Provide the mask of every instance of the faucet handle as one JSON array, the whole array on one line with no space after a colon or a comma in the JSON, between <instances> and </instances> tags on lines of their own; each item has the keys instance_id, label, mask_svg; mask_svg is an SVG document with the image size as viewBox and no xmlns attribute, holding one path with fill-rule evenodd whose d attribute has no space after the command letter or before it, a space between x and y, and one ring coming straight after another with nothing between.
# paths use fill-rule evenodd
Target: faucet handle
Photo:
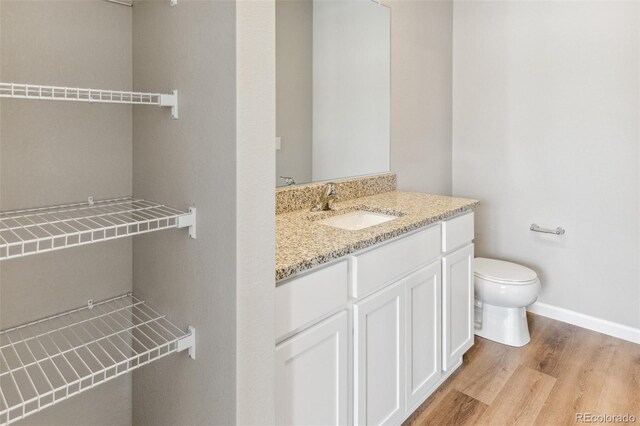
<instances>
[{"instance_id":1,"label":"faucet handle","mask_svg":"<svg viewBox=\"0 0 640 426\"><path fill-rule=\"evenodd\" d=\"M336 184L333 182L328 182L327 184L326 182L325 192L325 196L330 196L334 195L339 196L339 195L336 190Z\"/></svg>"},{"instance_id":2,"label":"faucet handle","mask_svg":"<svg viewBox=\"0 0 640 426\"><path fill-rule=\"evenodd\" d=\"M336 190L336 184L332 182L325 183L324 189L321 194L317 204L313 207L312 207L311 211L319 211L334 210L333 205L334 201L341 198L340 194Z\"/></svg>"},{"instance_id":3,"label":"faucet handle","mask_svg":"<svg viewBox=\"0 0 640 426\"><path fill-rule=\"evenodd\" d=\"M334 201L338 200L342 197L341 196L336 190L336 184L332 182L328 182L330 183L327 183L327 189L325 193L325 197L326 209L329 210L334 210Z\"/></svg>"},{"instance_id":4,"label":"faucet handle","mask_svg":"<svg viewBox=\"0 0 640 426\"><path fill-rule=\"evenodd\" d=\"M279 176L279 178L283 180L287 186L289 186L297 184L297 183L293 177L287 176Z\"/></svg>"}]
</instances>

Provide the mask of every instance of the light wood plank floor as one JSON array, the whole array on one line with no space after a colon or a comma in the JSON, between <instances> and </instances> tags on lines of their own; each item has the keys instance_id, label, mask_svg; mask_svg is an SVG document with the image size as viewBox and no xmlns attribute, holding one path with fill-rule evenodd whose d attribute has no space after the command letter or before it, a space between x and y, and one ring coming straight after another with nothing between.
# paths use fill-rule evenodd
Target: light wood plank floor
<instances>
[{"instance_id":1,"label":"light wood plank floor","mask_svg":"<svg viewBox=\"0 0 640 426\"><path fill-rule=\"evenodd\" d=\"M405 426L440 425L554 425L577 424L576 413L621 415L628 414L635 416L636 424L640 424L640 345L635 344L533 314L528 314L531 337L531 342L523 348L512 348L477 337L474 345L464 357L464 364L405 422Z\"/></svg>"}]
</instances>

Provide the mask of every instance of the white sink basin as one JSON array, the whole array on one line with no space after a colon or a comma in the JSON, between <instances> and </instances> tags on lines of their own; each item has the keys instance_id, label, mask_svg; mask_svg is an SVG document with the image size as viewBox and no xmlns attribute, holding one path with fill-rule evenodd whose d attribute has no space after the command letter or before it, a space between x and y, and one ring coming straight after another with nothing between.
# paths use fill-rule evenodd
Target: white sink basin
<instances>
[{"instance_id":1,"label":"white sink basin","mask_svg":"<svg viewBox=\"0 0 640 426\"><path fill-rule=\"evenodd\" d=\"M346 230L360 230L398 218L396 216L380 213L359 210L333 216L317 221L318 223Z\"/></svg>"}]
</instances>

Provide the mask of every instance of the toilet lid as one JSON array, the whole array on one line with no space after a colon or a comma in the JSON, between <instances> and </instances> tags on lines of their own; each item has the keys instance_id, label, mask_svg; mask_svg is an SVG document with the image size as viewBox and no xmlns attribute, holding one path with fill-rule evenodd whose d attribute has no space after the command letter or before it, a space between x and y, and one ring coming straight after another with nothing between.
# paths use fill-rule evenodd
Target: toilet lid
<instances>
[{"instance_id":1,"label":"toilet lid","mask_svg":"<svg viewBox=\"0 0 640 426\"><path fill-rule=\"evenodd\" d=\"M524 266L509 262L492 259L482 258L475 258L475 276L493 281L504 283L521 284L531 283L537 279L537 274L532 270Z\"/></svg>"}]
</instances>

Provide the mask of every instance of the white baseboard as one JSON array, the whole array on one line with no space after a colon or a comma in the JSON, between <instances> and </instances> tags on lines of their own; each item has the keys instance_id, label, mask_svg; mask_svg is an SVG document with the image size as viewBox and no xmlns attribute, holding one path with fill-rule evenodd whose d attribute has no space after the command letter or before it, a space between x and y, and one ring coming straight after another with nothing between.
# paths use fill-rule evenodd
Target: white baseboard
<instances>
[{"instance_id":1,"label":"white baseboard","mask_svg":"<svg viewBox=\"0 0 640 426\"><path fill-rule=\"evenodd\" d=\"M535 303L527 308L529 312L574 325L611 336L635 343L640 344L640 329L609 321L566 309L542 303Z\"/></svg>"}]
</instances>

